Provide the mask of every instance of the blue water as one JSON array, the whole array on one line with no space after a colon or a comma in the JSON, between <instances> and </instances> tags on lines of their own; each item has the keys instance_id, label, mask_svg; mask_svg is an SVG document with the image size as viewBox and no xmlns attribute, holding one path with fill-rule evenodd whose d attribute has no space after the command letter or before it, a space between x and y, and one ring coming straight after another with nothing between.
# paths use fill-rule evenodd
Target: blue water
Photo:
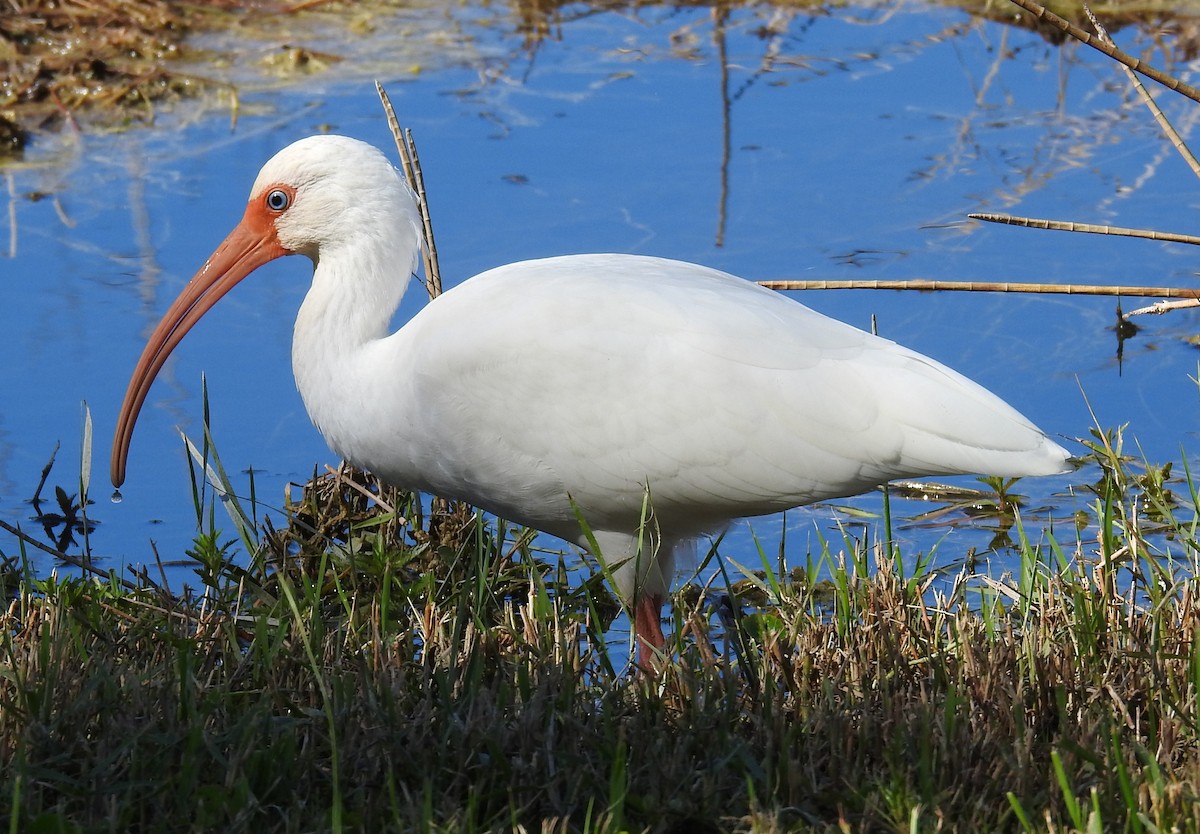
<instances>
[{"instance_id":1,"label":"blue water","mask_svg":"<svg viewBox=\"0 0 1200 834\"><path fill-rule=\"evenodd\" d=\"M62 444L48 484L78 493L84 401L94 419L90 545L100 565L117 568L153 561L152 540L165 560L180 559L196 529L190 486L178 429L199 437L201 375L207 375L214 434L224 464L236 473L253 467L259 500L278 507L286 485L336 461L308 420L290 377L290 330L311 271L294 257L266 266L225 299L185 341L158 379L135 431L123 503L110 503L107 466L111 433L125 384L147 334L183 285L239 217L258 166L284 144L328 128L392 148L370 78L380 77L419 145L446 285L505 261L572 252L636 252L698 261L751 278L901 278L1191 285L1191 261L1184 246L978 225L964 219L975 210L1180 231L1195 202L1195 183L1106 60L1089 50L1052 47L1031 33L973 20L958 10L912 5L896 15L852 8L786 19L767 9L738 10L727 21L730 150L722 211L722 79L711 12L701 9L599 13L560 23L551 38L530 49L500 9L406 11L419 31L433 31L453 20L460 35L444 49L391 36L387 51L368 35L319 45L349 57L328 72L282 85L258 83L252 66L224 69L243 86L236 126L218 102L159 113L152 127L47 137L3 172L9 212L0 216L0 316L9 358L0 368L0 518L37 533L28 501L56 444ZM1196 312L1151 319L1116 363L1112 299L845 291L806 293L802 303L864 328L875 314L880 332L940 359L1002 395L1071 448L1094 424L1126 425L1130 446L1159 462L1196 454L1197 352L1182 339L1196 331ZM1063 519L1088 501L1069 493L1087 474L1024 483L1034 506L1054 505ZM990 541L987 532L909 529L913 546L959 553ZM830 511L809 509L787 518L797 556L832 526ZM1159 99L1188 136L1196 107L1165 93ZM737 532L725 547L739 561L757 564L748 534ZM779 519L756 521L754 530L768 542L782 526ZM397 323L422 301L415 283ZM902 516L928 509L920 503L900 502ZM0 550L12 556L19 546L4 533ZM48 571L54 559L32 552L35 564ZM1010 567L1003 552L992 558L995 571Z\"/></svg>"}]
</instances>

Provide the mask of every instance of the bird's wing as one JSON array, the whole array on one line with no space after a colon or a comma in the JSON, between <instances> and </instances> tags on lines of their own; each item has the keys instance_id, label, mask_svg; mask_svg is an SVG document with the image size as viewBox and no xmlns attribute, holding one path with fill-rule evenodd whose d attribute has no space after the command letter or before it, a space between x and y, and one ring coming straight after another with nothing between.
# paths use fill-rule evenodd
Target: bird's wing
<instances>
[{"instance_id":1,"label":"bird's wing","mask_svg":"<svg viewBox=\"0 0 1200 834\"><path fill-rule=\"evenodd\" d=\"M564 491L597 518L637 515L647 483L658 515L691 526L857 493L894 477L953 472L1032 473L1054 456L1041 432L991 393L932 360L814 312L804 306L736 278L690 264L629 256L572 256L517 264L483 274L440 298L406 327L418 366L413 397L422 404L422 435L436 440L426 466L447 466L446 483L474 485L472 499L486 505L493 484L507 484L511 492L495 510L535 521L539 505L561 514Z\"/></svg>"}]
</instances>

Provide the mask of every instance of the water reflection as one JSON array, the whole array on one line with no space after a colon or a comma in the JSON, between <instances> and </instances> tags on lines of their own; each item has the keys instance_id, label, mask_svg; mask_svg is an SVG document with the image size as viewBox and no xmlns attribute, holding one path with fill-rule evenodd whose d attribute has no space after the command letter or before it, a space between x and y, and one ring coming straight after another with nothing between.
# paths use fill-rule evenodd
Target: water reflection
<instances>
[{"instance_id":1,"label":"water reflection","mask_svg":"<svg viewBox=\"0 0 1200 834\"><path fill-rule=\"evenodd\" d=\"M998 211L1170 229L1193 187L1114 69L1090 53L1050 45L1042 36L949 9L919 6L813 10L796 7L648 8L608 11L569 6L537 17L522 5L404 10L403 26L337 42L326 23L286 40L348 57L301 82L264 81L246 66L207 69L241 85L237 126L221 106L159 114L156 129L46 140L6 172L7 228L1 320L18 361L0 368L0 517L37 531L27 502L56 443L64 449L49 486L78 497L78 476L60 461L79 460L79 401L91 402L103 459L122 387L149 327L238 215L257 167L280 146L327 127L391 147L368 77L383 78L420 144L447 285L498 263L575 251L637 251L701 262L752 278L842 277L1191 283L1191 254L1176 244L1078 239L977 225L964 219L971 211ZM1183 340L1195 332L1194 313L1153 320L1117 357L1109 301L834 293L804 295L803 302L863 328L875 312L882 332L943 360L1001 394L1038 422L1071 438L1088 434L1091 404L1103 425L1124 424L1156 461L1195 453L1195 353ZM138 431L125 502L88 508L103 524L89 536L100 564L148 563L151 538L168 558L184 553L196 527L190 485L176 427L198 434L201 372L209 373L215 438L229 468L257 467L258 496L276 506L287 481L303 482L330 455L306 418L288 374L291 323L306 285L305 269L287 263L238 288L164 370ZM832 516L827 509L754 522L760 540L791 528L790 546L802 551ZM1069 518L1079 505L1067 480L1022 484L1033 510L1055 505ZM997 530L958 531L946 550L986 552ZM926 524L903 531L919 550L934 546L943 535ZM1196 113L1169 99L1164 102L1186 137L1194 133ZM897 499L898 513L916 518L930 508L925 499ZM1127 29L1121 36L1140 47L1156 41ZM877 495L854 505L877 515Z\"/></svg>"}]
</instances>

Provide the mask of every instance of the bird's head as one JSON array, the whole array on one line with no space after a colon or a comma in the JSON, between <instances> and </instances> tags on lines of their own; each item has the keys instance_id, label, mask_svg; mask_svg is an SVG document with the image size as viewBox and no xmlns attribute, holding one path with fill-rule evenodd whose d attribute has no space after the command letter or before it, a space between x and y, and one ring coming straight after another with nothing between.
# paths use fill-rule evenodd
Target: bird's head
<instances>
[{"instance_id":1,"label":"bird's head","mask_svg":"<svg viewBox=\"0 0 1200 834\"><path fill-rule=\"evenodd\" d=\"M230 237L243 239L247 246L263 245L264 261L286 254L305 254L316 262L321 254L337 248L360 248L363 235L371 236L377 229L391 237L402 238L408 249L416 245L419 226L414 197L400 175L381 152L369 144L343 136L321 135L302 139L282 150L264 165L254 183L243 219Z\"/></svg>"},{"instance_id":2,"label":"bird's head","mask_svg":"<svg viewBox=\"0 0 1200 834\"><path fill-rule=\"evenodd\" d=\"M112 451L111 476L115 487L124 482L126 460L133 427L156 374L184 335L230 290L260 266L283 255L306 254L315 264L339 251L374 251L387 258L402 252L409 258L407 273L411 273L422 240L415 199L404 180L381 152L366 143L343 136L321 135L302 139L281 150L263 166L254 184L243 217L186 286L152 334L136 366L120 412ZM382 246L366 246L377 238Z\"/></svg>"}]
</instances>

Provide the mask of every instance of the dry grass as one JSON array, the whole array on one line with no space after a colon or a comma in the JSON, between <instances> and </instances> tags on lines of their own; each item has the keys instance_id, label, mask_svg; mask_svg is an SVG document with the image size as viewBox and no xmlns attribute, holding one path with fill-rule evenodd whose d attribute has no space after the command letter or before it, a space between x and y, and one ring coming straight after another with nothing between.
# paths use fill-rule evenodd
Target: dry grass
<instances>
[{"instance_id":1,"label":"dry grass","mask_svg":"<svg viewBox=\"0 0 1200 834\"><path fill-rule=\"evenodd\" d=\"M205 580L204 595L175 598L152 586L133 593L108 582L21 578L4 617L0 661L0 807L12 830L433 831L784 831L1200 831L1199 608L1196 593L1196 492L1190 483L1134 475L1111 437L1098 436L1095 455L1105 474L1097 489L1095 539L1070 551L1024 544L1021 575L1002 581L965 578L941 596L928 591L930 575L902 576L894 555L882 546L855 542L808 558L829 580L822 590L767 573L768 603L741 617L741 653L731 652L703 594L679 595L675 607L676 660L657 681L623 676L604 646L605 617L556 565L540 560L519 532L487 524L468 508L445 504L428 516L403 492L365 498L379 487L357 475L324 476L310 487L287 529L273 531L249 569L231 564L217 530L202 530L193 555Z\"/></svg>"}]
</instances>

